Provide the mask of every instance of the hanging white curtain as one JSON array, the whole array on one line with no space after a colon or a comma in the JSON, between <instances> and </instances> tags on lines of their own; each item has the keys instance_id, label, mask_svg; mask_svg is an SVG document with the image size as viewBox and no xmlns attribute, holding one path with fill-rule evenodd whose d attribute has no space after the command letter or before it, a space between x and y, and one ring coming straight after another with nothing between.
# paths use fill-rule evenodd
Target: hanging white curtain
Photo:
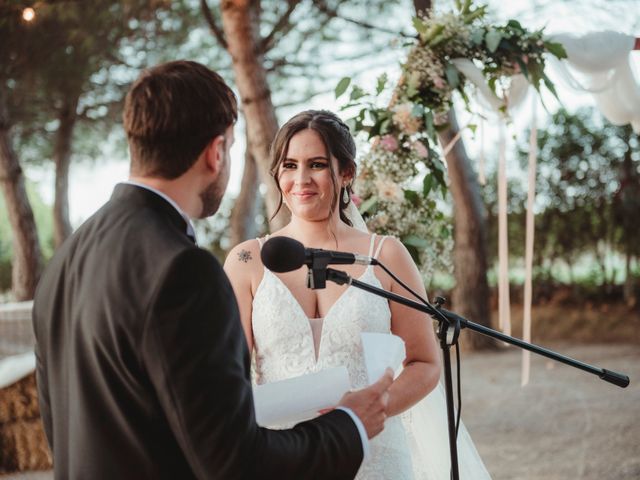
<instances>
[{"instance_id":1,"label":"hanging white curtain","mask_svg":"<svg viewBox=\"0 0 640 480\"><path fill-rule=\"evenodd\" d=\"M534 209L536 178L537 152L537 99L534 95L532 103L532 111L531 130L529 142L528 167L528 189L526 219L525 260L525 274L523 308L523 341L530 343L531 339L532 320L531 316L532 298L532 278L534 243ZM530 351L522 349L522 366L521 385L524 386L528 384L530 377Z\"/></svg>"},{"instance_id":2,"label":"hanging white curtain","mask_svg":"<svg viewBox=\"0 0 640 480\"><path fill-rule=\"evenodd\" d=\"M636 40L633 36L614 31L590 32L580 36L568 34L558 34L553 36L553 40L562 44L567 52L567 59L561 62L552 60L553 64L567 84L574 89L592 94L600 111L610 122L616 125L631 124L636 133L640 133L640 80L634 72L634 64L630 53L635 48Z\"/></svg>"}]
</instances>

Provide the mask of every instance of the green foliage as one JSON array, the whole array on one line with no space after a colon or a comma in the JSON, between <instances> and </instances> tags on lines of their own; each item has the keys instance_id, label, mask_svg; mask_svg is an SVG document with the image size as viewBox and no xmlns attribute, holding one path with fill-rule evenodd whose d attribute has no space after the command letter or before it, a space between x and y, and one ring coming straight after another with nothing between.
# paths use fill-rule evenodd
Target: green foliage
<instances>
[{"instance_id":1,"label":"green foliage","mask_svg":"<svg viewBox=\"0 0 640 480\"><path fill-rule=\"evenodd\" d=\"M351 82L351 78L349 77L343 77L338 83L335 88L335 97L338 98L343 94L345 93L347 89Z\"/></svg>"},{"instance_id":2,"label":"green foliage","mask_svg":"<svg viewBox=\"0 0 640 480\"><path fill-rule=\"evenodd\" d=\"M637 213L640 209L640 139L629 126L620 127L609 124L591 109L581 109L573 115L562 109L552 116L549 125L538 132L538 171L536 185L534 266L538 274L549 277L552 273L549 269L561 262L567 266L570 281L574 280L576 266L582 258L588 258L594 263L589 278L600 285L613 283L616 272L607 267L606 256L612 251L633 258L640 257L640 230L637 225ZM512 179L508 186L509 246L511 256L524 257L526 191L520 183ZM497 195L493 186L497 183L493 177L483 191L488 210L489 253L495 256L497 249ZM522 148L518 153L524 168L527 161L527 152Z\"/></svg>"},{"instance_id":3,"label":"green foliage","mask_svg":"<svg viewBox=\"0 0 640 480\"><path fill-rule=\"evenodd\" d=\"M72 149L76 159L93 158L100 153L99 144L120 121L123 96L130 83L138 74L141 68L165 59L173 59L178 46L185 41L195 19L190 8L182 2L171 2L167 0L94 0L88 13L86 3L69 0L39 2L35 5L36 17L29 25L19 19L23 2L10 2L9 13L0 17L0 35L6 43L0 54L0 81L8 87L7 105L17 151L22 161L37 164L52 158L52 146L59 124L59 116L70 106L76 105L77 120Z\"/></svg>"},{"instance_id":4,"label":"green foliage","mask_svg":"<svg viewBox=\"0 0 640 480\"><path fill-rule=\"evenodd\" d=\"M26 182L27 194L34 213L35 220L38 231L39 241L41 249L46 262L53 254L54 249L53 230L53 224L51 214L51 206L46 204L39 194L36 187L32 183ZM11 275L13 252L12 232L8 221L5 221L5 213L7 211L3 196L0 194L0 212L2 212L2 220L0 223L0 292L7 291L11 289Z\"/></svg>"},{"instance_id":5,"label":"green foliage","mask_svg":"<svg viewBox=\"0 0 640 480\"><path fill-rule=\"evenodd\" d=\"M380 99L388 78L378 79L375 93L366 92L348 78L341 79L335 88L336 98L352 88L345 109L357 109L358 113L349 120L350 126L357 132L365 133L369 140L374 140L369 154L363 159L357 189L364 202L360 209L370 229L400 237L425 271L443 258L449 245L441 240L451 233L451 225L440 225L448 220L438 218L433 208L434 197L440 193L446 199L447 187L444 165L438 155L437 132L447 127L445 117L453 104L453 92L458 91L468 106L467 80L462 71L457 68L454 60L464 58L473 61L502 106L501 110L506 113L506 99L498 97L497 88L522 71L537 91L542 83L555 92L544 71L545 61L543 55L547 53L560 57L564 55L562 47L545 39L542 30L528 31L515 19L503 25L490 25L485 18L487 11L485 6L474 6L471 0L456 3L457 12L438 14L432 12L421 18L414 18L413 25L417 33L417 41L412 44L407 59L401 65L402 77L393 90L391 103L382 105ZM436 246L429 251L427 242L416 242L418 238L431 238Z\"/></svg>"}]
</instances>

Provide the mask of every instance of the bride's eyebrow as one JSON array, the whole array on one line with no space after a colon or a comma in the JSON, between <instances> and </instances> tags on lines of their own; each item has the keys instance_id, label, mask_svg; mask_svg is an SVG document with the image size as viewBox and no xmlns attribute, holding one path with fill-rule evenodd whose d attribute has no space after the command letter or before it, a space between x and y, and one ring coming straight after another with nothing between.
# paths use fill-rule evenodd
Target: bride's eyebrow
<instances>
[{"instance_id":1,"label":"bride's eyebrow","mask_svg":"<svg viewBox=\"0 0 640 480\"><path fill-rule=\"evenodd\" d=\"M328 161L328 157L321 155L320 156L316 156L307 158L302 161L314 161L321 160ZM282 161L293 162L299 162L299 160L295 158L287 157Z\"/></svg>"}]
</instances>

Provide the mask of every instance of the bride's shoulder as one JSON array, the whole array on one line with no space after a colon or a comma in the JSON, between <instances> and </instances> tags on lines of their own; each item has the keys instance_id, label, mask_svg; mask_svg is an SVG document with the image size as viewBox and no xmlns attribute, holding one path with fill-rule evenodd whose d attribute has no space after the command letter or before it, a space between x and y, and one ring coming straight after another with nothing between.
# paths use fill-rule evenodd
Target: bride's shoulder
<instances>
[{"instance_id":1,"label":"bride's shoulder","mask_svg":"<svg viewBox=\"0 0 640 480\"><path fill-rule=\"evenodd\" d=\"M376 240L376 249L379 249L379 259L383 261L386 260L390 262L394 262L401 260L411 259L411 256L403 243L395 236L378 235Z\"/></svg>"},{"instance_id":2,"label":"bride's shoulder","mask_svg":"<svg viewBox=\"0 0 640 480\"><path fill-rule=\"evenodd\" d=\"M249 239L237 245L230 250L226 258L224 266L225 269L228 273L238 271L246 273L261 269L262 265L260 258L260 243L258 239Z\"/></svg>"}]
</instances>

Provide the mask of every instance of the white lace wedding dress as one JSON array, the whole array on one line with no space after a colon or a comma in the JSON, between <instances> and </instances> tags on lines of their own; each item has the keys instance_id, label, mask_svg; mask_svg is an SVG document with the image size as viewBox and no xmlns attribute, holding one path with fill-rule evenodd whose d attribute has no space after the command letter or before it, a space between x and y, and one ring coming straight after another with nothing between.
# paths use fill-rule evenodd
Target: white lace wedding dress
<instances>
[{"instance_id":1,"label":"white lace wedding dress","mask_svg":"<svg viewBox=\"0 0 640 480\"><path fill-rule=\"evenodd\" d=\"M387 300L350 286L341 295L323 319L309 319L284 283L265 267L263 278L256 291L253 302L252 324L254 343L254 381L258 384L274 382L343 365L347 367L353 389L367 386L367 377L359 332L390 333L390 310ZM446 415L442 388L438 388L405 414L387 419L383 432L370 441L370 456L363 463L355 479L387 479L446 480L450 477ZM460 477L465 480L490 478L465 429L461 426L459 437ZM358 279L374 286L382 287L370 265ZM369 256L377 257L385 240L382 236L374 254L375 234L371 238Z\"/></svg>"}]
</instances>

